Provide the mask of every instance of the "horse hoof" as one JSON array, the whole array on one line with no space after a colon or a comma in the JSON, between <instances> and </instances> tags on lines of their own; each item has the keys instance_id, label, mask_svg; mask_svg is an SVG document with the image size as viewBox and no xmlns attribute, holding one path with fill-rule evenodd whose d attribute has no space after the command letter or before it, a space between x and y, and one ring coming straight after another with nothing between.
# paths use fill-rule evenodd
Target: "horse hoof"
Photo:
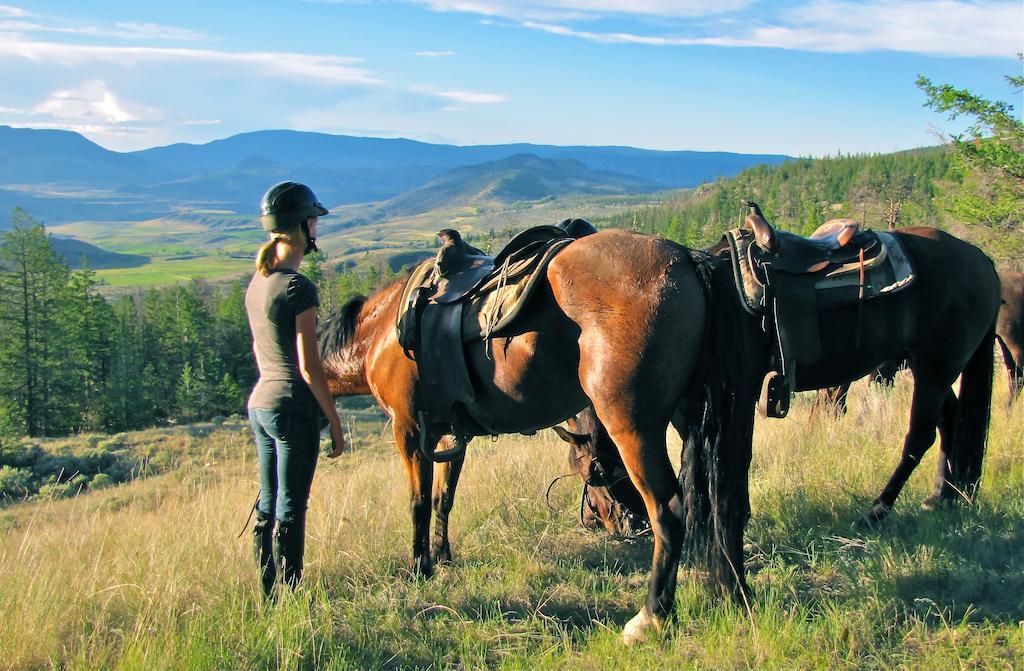
<instances>
[{"instance_id":1,"label":"horse hoof","mask_svg":"<svg viewBox=\"0 0 1024 671\"><path fill-rule=\"evenodd\" d=\"M937 511L952 508L956 500L938 495L933 495L925 499L921 504L921 509L927 511Z\"/></svg>"},{"instance_id":2,"label":"horse hoof","mask_svg":"<svg viewBox=\"0 0 1024 671\"><path fill-rule=\"evenodd\" d=\"M627 623L623 630L623 642L628 646L645 642L653 632L655 634L660 634L664 625L662 618L657 617L649 613L645 606Z\"/></svg>"},{"instance_id":3,"label":"horse hoof","mask_svg":"<svg viewBox=\"0 0 1024 671\"><path fill-rule=\"evenodd\" d=\"M445 546L446 547L432 549L431 555L434 565L437 566L451 564L453 560L453 556L449 547Z\"/></svg>"},{"instance_id":4,"label":"horse hoof","mask_svg":"<svg viewBox=\"0 0 1024 671\"><path fill-rule=\"evenodd\" d=\"M433 565L430 561L414 560L412 563L410 570L414 579L430 579L433 575Z\"/></svg>"},{"instance_id":5,"label":"horse hoof","mask_svg":"<svg viewBox=\"0 0 1024 671\"><path fill-rule=\"evenodd\" d=\"M859 524L863 528L871 529L875 528L888 516L892 509L892 507L880 502L876 502L862 517Z\"/></svg>"}]
</instances>

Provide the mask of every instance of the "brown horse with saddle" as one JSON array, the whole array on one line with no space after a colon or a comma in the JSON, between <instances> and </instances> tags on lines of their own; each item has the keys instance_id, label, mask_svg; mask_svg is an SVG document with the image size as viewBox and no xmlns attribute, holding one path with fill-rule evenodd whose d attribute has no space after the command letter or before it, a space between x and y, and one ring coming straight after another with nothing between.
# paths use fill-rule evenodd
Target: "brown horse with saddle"
<instances>
[{"instance_id":1,"label":"brown horse with saddle","mask_svg":"<svg viewBox=\"0 0 1024 671\"><path fill-rule=\"evenodd\" d=\"M909 431L898 467L865 516L868 521L877 522L890 511L903 485L939 430L942 450L933 494L922 506L930 509L955 500L968 501L975 495L981 473L991 396L992 362L992 321L998 308L997 332L1011 376L1011 393L1021 350L1014 348L1024 340L1024 273L1015 285L1013 274L1002 273L1002 307L997 299L999 287L991 262L977 249L935 229L917 228L894 232L912 272L887 271L872 278L863 248L877 243L859 239L855 223L845 220L827 224L812 240L810 261L802 249L796 271L820 263L812 254L818 248L840 262L786 279L810 278L815 284L815 328L820 331L823 350L810 361L796 362L794 390L826 389L843 398L851 380L867 374L890 382L898 367L892 361L906 362L915 379ZM772 282L754 277L759 268L737 268L738 285L744 278L759 296L750 302L758 308L767 336L773 343L773 362L779 367L787 353L780 353L779 312L770 307L787 296L770 296ZM571 451L585 452L587 465L596 461L602 471L614 471L618 466L614 448L598 430L587 430L563 439L572 441ZM804 239L770 229L754 205L745 231L731 232L757 245L756 231L766 244L774 236L799 247L805 244ZM617 492L601 486L590 486L592 497L603 502L602 510L613 510L613 502L642 517L643 511L633 507L629 483L617 483ZM836 286L841 273L825 278L847 259L857 259L850 273L856 277L846 291L856 290L856 300L844 303L819 294ZM732 262L759 258L765 250L738 249L726 240L712 248ZM845 245L828 241L838 231L850 236ZM959 399L952 391L952 382L963 372ZM778 380L781 370L770 371L766 387ZM797 359L804 354L799 350L787 354ZM760 401L765 409L769 388ZM846 378L841 386L833 382Z\"/></svg>"},{"instance_id":2,"label":"brown horse with saddle","mask_svg":"<svg viewBox=\"0 0 1024 671\"><path fill-rule=\"evenodd\" d=\"M490 259L453 241L439 256L448 269L420 268L415 282L400 280L365 298L352 301L322 326L321 350L333 394L372 394L393 420L393 433L409 477L413 523L413 567L428 576L433 562L451 558L446 530L467 440L475 435L536 431L557 424L591 404L641 497L655 540L646 604L623 630L627 644L660 629L673 610L677 568L686 538L696 559L726 593L743 600L749 594L744 575L743 532L749 512L747 482L759 381L778 356L746 298L737 292L737 271L729 263L658 238L619 231L605 231L564 243L565 235L536 236ZM992 343L999 285L989 260L977 249L939 231L919 229L897 235L917 274L914 282L898 293L856 305L837 303L820 322L819 359L807 362L803 352L783 351L784 357L803 356L795 367L781 366L781 374L795 374L796 388L818 388L857 377L903 349L916 351L918 387L903 462L878 502L886 510L940 424L946 466L938 497L973 491L980 473L991 386ZM803 276L849 269L848 246L796 240L760 220L753 221L761 261ZM667 454L665 434L670 422L684 438L683 468L678 480ZM450 368L448 390L424 374ZM917 335L942 330L949 337L924 344ZM965 382L959 403L950 387L962 370ZM436 517L433 539L429 531L432 507ZM435 463L443 461L432 493ZM500 293L511 287L523 300ZM451 447L435 451L442 440Z\"/></svg>"},{"instance_id":3,"label":"brown horse with saddle","mask_svg":"<svg viewBox=\"0 0 1024 671\"><path fill-rule=\"evenodd\" d=\"M447 525L464 456L465 441L473 435L531 432L553 426L592 404L615 445L644 502L655 540L646 604L624 629L625 642L635 642L660 629L673 610L677 570L685 536L699 548L712 576L726 592L742 600L748 593L743 571L742 533L748 514L746 483L758 376L765 357L764 347L745 328L727 273L713 272L713 260L662 239L612 229L576 239L547 230L513 243L491 260L448 233L439 257L445 268L430 264L364 298L351 301L321 327L321 348L330 388L335 395L372 394L393 421L393 434L408 474L413 522L413 569L428 576L434 562L450 559ZM665 438L670 421L688 436L697 455L686 502L668 455ZM468 377L468 388L445 389L423 374L443 368L450 384ZM532 292L523 305L500 296L502 285L518 293ZM495 311L479 305L486 300L504 307Z\"/></svg>"}]
</instances>

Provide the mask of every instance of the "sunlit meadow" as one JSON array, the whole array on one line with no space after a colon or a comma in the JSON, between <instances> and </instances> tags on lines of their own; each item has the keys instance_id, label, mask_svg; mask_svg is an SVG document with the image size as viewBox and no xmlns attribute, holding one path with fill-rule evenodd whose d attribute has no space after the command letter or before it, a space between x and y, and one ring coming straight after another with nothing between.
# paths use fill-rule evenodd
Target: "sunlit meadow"
<instances>
[{"instance_id":1,"label":"sunlit meadow","mask_svg":"<svg viewBox=\"0 0 1024 671\"><path fill-rule=\"evenodd\" d=\"M336 461L320 461L311 500L306 575L300 590L266 606L257 594L247 531L238 537L257 490L254 448L243 422L180 433L174 468L161 475L67 499L26 502L0 512L0 667L17 669L504 668L512 669L953 668L1024 668L1024 405L1006 411L1003 384L998 384L982 493L975 507L927 513L917 507L930 490L936 460L934 449L915 474L889 520L876 530L862 530L857 522L896 464L912 388L905 373L890 390L857 383L850 394L850 413L841 419L811 418L809 398L801 396L788 420L759 420L756 433L747 560L755 598L751 612L716 600L691 568L681 569L676 621L663 639L628 650L620 644L620 630L642 603L650 561L650 541L629 542L578 528L579 481L566 479L553 486L550 509L544 495L550 481L567 470L565 449L552 432L471 443L452 519L454 561L429 580L415 579L407 570L411 531L404 471L384 423L365 413L346 413L357 449Z\"/></svg>"}]
</instances>

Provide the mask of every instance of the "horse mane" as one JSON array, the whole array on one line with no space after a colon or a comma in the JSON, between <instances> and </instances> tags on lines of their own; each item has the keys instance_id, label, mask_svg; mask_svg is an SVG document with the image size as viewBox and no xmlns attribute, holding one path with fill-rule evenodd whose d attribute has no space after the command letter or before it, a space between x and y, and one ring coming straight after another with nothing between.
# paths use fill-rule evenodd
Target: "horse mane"
<instances>
[{"instance_id":1,"label":"horse mane","mask_svg":"<svg viewBox=\"0 0 1024 671\"><path fill-rule=\"evenodd\" d=\"M335 353L350 343L354 335L359 316L367 303L372 303L389 289L400 282L403 287L411 275L413 269L409 268L407 273L396 279L386 281L378 285L368 296L358 295L350 299L340 308L333 313L318 326L317 335L321 359L325 360L330 355Z\"/></svg>"},{"instance_id":2,"label":"horse mane","mask_svg":"<svg viewBox=\"0 0 1024 671\"><path fill-rule=\"evenodd\" d=\"M346 302L340 309L336 311L320 324L317 330L317 334L321 360L325 359L331 354L338 351L351 341L354 334L359 314L367 300L365 296L357 295Z\"/></svg>"}]
</instances>

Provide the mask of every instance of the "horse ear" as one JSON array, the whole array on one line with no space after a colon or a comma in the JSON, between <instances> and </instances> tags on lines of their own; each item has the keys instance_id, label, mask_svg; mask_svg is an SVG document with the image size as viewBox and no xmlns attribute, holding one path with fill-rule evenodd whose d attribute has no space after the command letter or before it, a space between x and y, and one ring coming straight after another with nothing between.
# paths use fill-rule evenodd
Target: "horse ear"
<instances>
[{"instance_id":1,"label":"horse ear","mask_svg":"<svg viewBox=\"0 0 1024 671\"><path fill-rule=\"evenodd\" d=\"M553 427L553 429L562 440L566 442L577 446L581 446L585 444L590 440L590 436L586 434L572 432L560 426Z\"/></svg>"}]
</instances>

